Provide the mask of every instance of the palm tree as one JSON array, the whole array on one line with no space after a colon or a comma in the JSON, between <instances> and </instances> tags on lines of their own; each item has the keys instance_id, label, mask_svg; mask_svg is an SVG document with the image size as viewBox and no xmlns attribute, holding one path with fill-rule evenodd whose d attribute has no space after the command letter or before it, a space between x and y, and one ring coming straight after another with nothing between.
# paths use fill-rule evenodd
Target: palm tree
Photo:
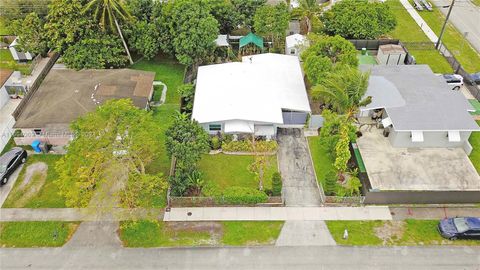
<instances>
[{"instance_id":1,"label":"palm tree","mask_svg":"<svg viewBox=\"0 0 480 270\"><path fill-rule=\"evenodd\" d=\"M299 6L298 11L305 22L307 27L307 33L311 32L312 30L312 21L316 19L320 11L320 7L317 2L317 0L300 0L299 2Z\"/></svg>"},{"instance_id":2,"label":"palm tree","mask_svg":"<svg viewBox=\"0 0 480 270\"><path fill-rule=\"evenodd\" d=\"M366 97L364 98L368 85L369 73L363 73L356 68L345 65L331 72L326 74L325 78L321 79L319 83L312 88L312 96L314 100L320 100L332 106L334 110L338 113L347 115L347 119L354 119L359 107L365 106L371 103L371 96Z\"/></svg>"},{"instance_id":3,"label":"palm tree","mask_svg":"<svg viewBox=\"0 0 480 270\"><path fill-rule=\"evenodd\" d=\"M128 20L132 18L125 5L124 0L92 0L85 6L84 12L88 11L93 10L94 17L99 21L100 27L104 30L108 29L112 31L117 31L123 43L124 47L129 59L130 63L133 64L133 60L132 59L126 42L124 38L118 22L117 17L124 20Z\"/></svg>"}]
</instances>

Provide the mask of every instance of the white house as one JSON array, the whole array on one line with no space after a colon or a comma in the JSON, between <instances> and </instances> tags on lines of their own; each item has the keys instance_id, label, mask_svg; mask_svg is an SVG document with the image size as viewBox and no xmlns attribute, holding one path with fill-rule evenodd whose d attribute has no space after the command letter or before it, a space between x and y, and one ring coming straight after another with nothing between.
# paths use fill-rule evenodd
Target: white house
<instances>
[{"instance_id":1,"label":"white house","mask_svg":"<svg viewBox=\"0 0 480 270\"><path fill-rule=\"evenodd\" d=\"M258 136L264 136L268 138L275 135L277 127L303 127L309 114L311 112L300 64L298 57L279 54L269 53L243 57L242 62L237 62L203 66L199 67L197 78L194 104L192 118L199 122L211 135L220 132L230 134L254 134Z\"/></svg>"},{"instance_id":2,"label":"white house","mask_svg":"<svg viewBox=\"0 0 480 270\"><path fill-rule=\"evenodd\" d=\"M285 54L299 56L302 51L308 46L308 42L307 38L303 35L299 34L294 34L286 37L285 50Z\"/></svg>"},{"instance_id":3,"label":"white house","mask_svg":"<svg viewBox=\"0 0 480 270\"><path fill-rule=\"evenodd\" d=\"M472 151L468 139L473 131L480 131L479 127L468 112L474 110L460 91L454 91L426 65L410 65L388 66L377 65L372 67L361 66L362 69L370 69L371 74L366 96L372 96L372 103L360 109L362 116L370 116L374 113L381 115L381 122L387 130L388 139L393 147L412 148L434 148L463 147L468 154Z\"/></svg>"}]
</instances>

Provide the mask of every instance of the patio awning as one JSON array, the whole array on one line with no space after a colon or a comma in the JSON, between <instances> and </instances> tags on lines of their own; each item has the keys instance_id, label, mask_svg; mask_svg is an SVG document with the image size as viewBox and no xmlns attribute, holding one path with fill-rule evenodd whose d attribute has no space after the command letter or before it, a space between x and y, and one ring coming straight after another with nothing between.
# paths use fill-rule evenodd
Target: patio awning
<instances>
[{"instance_id":1,"label":"patio awning","mask_svg":"<svg viewBox=\"0 0 480 270\"><path fill-rule=\"evenodd\" d=\"M459 142L461 141L460 132L458 131L448 131L448 138L449 142Z\"/></svg>"},{"instance_id":2,"label":"patio awning","mask_svg":"<svg viewBox=\"0 0 480 270\"><path fill-rule=\"evenodd\" d=\"M411 134L412 142L422 142L424 141L423 132L424 131L412 131Z\"/></svg>"},{"instance_id":3,"label":"patio awning","mask_svg":"<svg viewBox=\"0 0 480 270\"><path fill-rule=\"evenodd\" d=\"M254 131L254 125L255 124L244 121L233 120L235 121L227 121L225 124L225 133L253 133Z\"/></svg>"}]
</instances>

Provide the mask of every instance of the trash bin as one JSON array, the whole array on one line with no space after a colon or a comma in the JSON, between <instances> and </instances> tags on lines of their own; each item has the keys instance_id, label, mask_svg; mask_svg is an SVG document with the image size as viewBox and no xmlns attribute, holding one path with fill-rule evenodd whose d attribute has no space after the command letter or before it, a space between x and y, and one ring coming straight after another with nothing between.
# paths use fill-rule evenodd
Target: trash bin
<instances>
[{"instance_id":1,"label":"trash bin","mask_svg":"<svg viewBox=\"0 0 480 270\"><path fill-rule=\"evenodd\" d=\"M368 55L367 52L367 48L362 48L361 50L361 54L364 55Z\"/></svg>"},{"instance_id":2,"label":"trash bin","mask_svg":"<svg viewBox=\"0 0 480 270\"><path fill-rule=\"evenodd\" d=\"M42 152L44 153L48 153L49 149L50 151L51 146L45 142L41 143L40 143L39 147Z\"/></svg>"},{"instance_id":3,"label":"trash bin","mask_svg":"<svg viewBox=\"0 0 480 270\"><path fill-rule=\"evenodd\" d=\"M40 147L41 142L38 140L34 140L36 141L33 141L31 145L34 151L34 152L38 153L42 152L41 148Z\"/></svg>"}]
</instances>

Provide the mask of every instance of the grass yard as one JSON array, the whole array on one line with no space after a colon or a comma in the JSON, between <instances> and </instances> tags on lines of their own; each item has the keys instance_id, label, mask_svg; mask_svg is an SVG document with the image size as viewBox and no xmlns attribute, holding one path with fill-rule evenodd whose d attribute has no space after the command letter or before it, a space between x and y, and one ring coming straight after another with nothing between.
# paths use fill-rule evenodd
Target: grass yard
<instances>
[{"instance_id":1,"label":"grass yard","mask_svg":"<svg viewBox=\"0 0 480 270\"><path fill-rule=\"evenodd\" d=\"M3 35L7 35L11 34L8 28L7 27L6 23L4 18L0 17L0 36Z\"/></svg>"},{"instance_id":2,"label":"grass yard","mask_svg":"<svg viewBox=\"0 0 480 270\"><path fill-rule=\"evenodd\" d=\"M5 208L61 208L65 207L65 198L58 194L59 191L57 185L53 183L57 179L58 175L55 169L55 163L62 157L61 155L41 154L29 155L26 163L22 169L16 182L15 183L13 188L3 206ZM27 167L38 162L44 162L48 167L45 178L34 174L28 184L22 185L25 177Z\"/></svg>"},{"instance_id":3,"label":"grass yard","mask_svg":"<svg viewBox=\"0 0 480 270\"><path fill-rule=\"evenodd\" d=\"M258 182L255 178L254 174L248 170L249 165L253 162L254 158L253 156L241 155L232 155L218 154L216 155L203 155L198 165L199 169L203 174L203 179L208 182L212 182L221 191L228 187L237 186L254 188L258 188ZM271 189L272 185L271 178L274 172L278 171L277 160L276 156L270 156L270 165L268 170L265 175L264 185L265 189Z\"/></svg>"},{"instance_id":4,"label":"grass yard","mask_svg":"<svg viewBox=\"0 0 480 270\"><path fill-rule=\"evenodd\" d=\"M241 246L264 245L270 245L274 243L278 236L283 225L283 222L181 222L170 222L148 221L144 220L135 222L127 221L121 222L119 234L124 246L129 247L162 247L185 246L213 246L224 245Z\"/></svg>"},{"instance_id":5,"label":"grass yard","mask_svg":"<svg viewBox=\"0 0 480 270\"><path fill-rule=\"evenodd\" d=\"M333 165L334 161L332 159L328 154L326 150L320 143L320 139L319 135L314 137L307 137L311 154L314 165L315 172L317 177L317 181L324 187L325 177L327 172L334 169Z\"/></svg>"},{"instance_id":6,"label":"grass yard","mask_svg":"<svg viewBox=\"0 0 480 270\"><path fill-rule=\"evenodd\" d=\"M35 221L31 222L6 222L0 223L0 247L58 247L63 245L68 241L75 231L79 223L73 222L42 221L41 221Z\"/></svg>"},{"instance_id":7,"label":"grass yard","mask_svg":"<svg viewBox=\"0 0 480 270\"><path fill-rule=\"evenodd\" d=\"M434 44L430 47L419 50L414 47L409 45L408 43L420 42L431 43L431 42L400 2L397 0L389 0L385 3L389 5L397 20L397 27L390 33L390 37L398 39L405 44L410 53L414 56L418 64L428 64L434 73L451 73L454 71L446 60L439 52L434 49Z\"/></svg>"},{"instance_id":8,"label":"grass yard","mask_svg":"<svg viewBox=\"0 0 480 270\"><path fill-rule=\"evenodd\" d=\"M407 220L403 221L327 221L327 225L331 233L337 244L346 245L364 245L379 246L383 245L390 246L403 246L426 245L480 245L480 241L468 240L459 240L453 241L442 238L437 229L438 220ZM343 239L344 229L348 229L349 239Z\"/></svg>"},{"instance_id":9,"label":"grass yard","mask_svg":"<svg viewBox=\"0 0 480 270\"><path fill-rule=\"evenodd\" d=\"M12 56L9 50L7 49L0 49L0 68L15 70L17 70L21 72L21 73L25 75L29 75L31 72L30 67L32 66L28 63L18 63L14 61Z\"/></svg>"},{"instance_id":10,"label":"grass yard","mask_svg":"<svg viewBox=\"0 0 480 270\"><path fill-rule=\"evenodd\" d=\"M469 139L470 144L473 148L473 150L469 157L472 163L476 169L479 174L480 174L480 132L473 132ZM476 121L478 122L476 123L480 125L480 121Z\"/></svg>"},{"instance_id":11,"label":"grass yard","mask_svg":"<svg viewBox=\"0 0 480 270\"><path fill-rule=\"evenodd\" d=\"M477 72L480 68L480 55L470 44L458 30L450 23L448 23L443 37L442 38L443 43L447 46L449 50L461 64L466 71L470 73ZM441 11L437 8L435 6L433 12L418 12L421 16L427 23L437 36L439 35L443 24L445 19L445 17Z\"/></svg>"}]
</instances>

